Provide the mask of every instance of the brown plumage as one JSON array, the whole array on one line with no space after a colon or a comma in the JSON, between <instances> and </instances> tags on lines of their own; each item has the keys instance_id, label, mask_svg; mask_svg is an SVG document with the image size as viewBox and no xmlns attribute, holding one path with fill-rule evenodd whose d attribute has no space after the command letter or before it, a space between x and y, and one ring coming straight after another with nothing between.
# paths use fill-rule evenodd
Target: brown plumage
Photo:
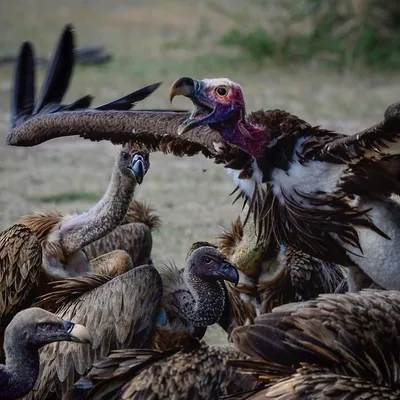
<instances>
[{"instance_id":1,"label":"brown plumage","mask_svg":"<svg viewBox=\"0 0 400 400\"><path fill-rule=\"evenodd\" d=\"M344 278L343 270L339 266L319 260L291 247L279 247L273 242L258 242L253 220L249 220L244 227L242 222L245 218L248 211L244 210L241 216L232 225L231 230L226 230L219 238L219 248L225 255L239 270L241 278L238 287L226 283L228 293L230 308L219 323L230 333L234 327L252 323L257 315L269 312L275 307L295 301L303 301L314 298L323 293L333 293Z\"/></svg>"},{"instance_id":2,"label":"brown plumage","mask_svg":"<svg viewBox=\"0 0 400 400\"><path fill-rule=\"evenodd\" d=\"M115 249L125 250L128 254L134 266L148 264L152 263L151 257L152 243L152 231L159 228L161 221L158 215L155 214L151 206L137 200L133 200L129 207L126 215L121 225L105 236L86 246L84 250L93 264L93 259L106 254Z\"/></svg>"},{"instance_id":3,"label":"brown plumage","mask_svg":"<svg viewBox=\"0 0 400 400\"><path fill-rule=\"evenodd\" d=\"M252 390L257 383L254 378L242 375L233 367L226 364L228 359L241 357L240 353L231 346L208 346L204 344L191 344L181 348L172 349L165 352L160 352L152 350L124 350L117 352L113 352L106 358L97 362L87 376L76 383L66 395L64 400L94 400L110 398L116 399L143 400L151 399L156 400L166 399L183 400L211 400L243 390Z\"/></svg>"},{"instance_id":4,"label":"brown plumage","mask_svg":"<svg viewBox=\"0 0 400 400\"><path fill-rule=\"evenodd\" d=\"M3 342L4 331L11 320L18 311L28 307L32 304L37 293L44 292L47 284L47 280L42 272L42 252L40 243L35 235L26 227L17 223L0 234L0 342ZM2 349L0 351L0 361L4 362L4 355Z\"/></svg>"},{"instance_id":5,"label":"brown plumage","mask_svg":"<svg viewBox=\"0 0 400 400\"><path fill-rule=\"evenodd\" d=\"M400 397L400 382L399 378L400 360L400 293L396 291L379 291L368 289L358 293L321 295L317 299L297 304L290 304L279 307L269 314L264 314L257 318L256 325L236 328L231 335L237 348L252 359L244 361L239 360L228 362L264 382L266 387L263 391L250 398L295 399L324 399L328 398L369 399L377 398L394 399Z\"/></svg>"},{"instance_id":6,"label":"brown plumage","mask_svg":"<svg viewBox=\"0 0 400 400\"><path fill-rule=\"evenodd\" d=\"M236 269L213 247L204 245L190 251L183 270L178 270L174 265L156 266L140 266L114 278L97 275L65 279L52 285L54 290L43 298L37 305L47 306L64 318L70 318L85 324L93 333L93 348L84 352L79 348L62 344L54 344L41 351L41 364L40 379L28 398L45 399L50 396L60 396L81 376L90 369L94 361L108 355L109 351L130 348L139 348L146 345L154 349L164 350L176 346L178 342L192 336L202 337L207 326L217 322L223 312L225 299L221 280L225 279L237 282L238 276Z\"/></svg>"}]
</instances>

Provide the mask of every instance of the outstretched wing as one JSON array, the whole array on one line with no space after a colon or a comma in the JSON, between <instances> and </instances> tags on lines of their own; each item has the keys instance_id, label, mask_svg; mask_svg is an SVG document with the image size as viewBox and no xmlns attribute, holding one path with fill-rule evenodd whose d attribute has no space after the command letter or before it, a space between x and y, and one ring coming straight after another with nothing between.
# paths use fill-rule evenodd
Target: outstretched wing
<instances>
[{"instance_id":1,"label":"outstretched wing","mask_svg":"<svg viewBox=\"0 0 400 400\"><path fill-rule=\"evenodd\" d=\"M348 136L343 136L332 141L324 146L318 159L327 159L332 158L351 163L355 163L362 159L375 158L379 159L388 156L399 155L400 151L400 103L396 103L387 108L384 116L384 120L373 126L356 134Z\"/></svg>"},{"instance_id":2,"label":"outstretched wing","mask_svg":"<svg viewBox=\"0 0 400 400\"><path fill-rule=\"evenodd\" d=\"M162 291L162 284L160 276L154 267L148 266L142 266L109 280L95 276L76 279L71 279L70 290L73 298L75 291L80 295L72 300L68 301L68 281L62 281L59 296L68 302L56 312L61 318L70 319L83 324L91 331L93 338L92 349L88 346L77 346L69 342L60 342L51 344L43 348L40 355L41 368L36 387L27 398L44 399L48 393L57 392L60 396L81 376L90 369L94 361L106 356L112 350L122 349L131 347L139 348L148 340L152 330L153 322L159 309ZM81 285L86 286L90 291L82 294ZM50 294L53 301L57 301L54 294Z\"/></svg>"},{"instance_id":3,"label":"outstretched wing","mask_svg":"<svg viewBox=\"0 0 400 400\"><path fill-rule=\"evenodd\" d=\"M34 146L55 138L70 136L77 136L94 141L108 140L115 144L122 144L130 141L134 143L142 144L150 151L160 150L178 155L193 155L200 152L209 158L218 154L214 144L223 143L219 133L205 126L195 129L180 136L177 133L178 127L188 116L188 112L172 111L117 111L83 110L79 111L63 112L46 115L40 115L11 130L7 139L8 145L23 146Z\"/></svg>"},{"instance_id":4,"label":"outstretched wing","mask_svg":"<svg viewBox=\"0 0 400 400\"><path fill-rule=\"evenodd\" d=\"M30 229L20 224L15 224L0 234L0 334L16 313L21 310L24 306L31 306L27 303L32 290L38 282L41 273L42 257L42 253L41 246L38 240L32 233Z\"/></svg>"}]
</instances>

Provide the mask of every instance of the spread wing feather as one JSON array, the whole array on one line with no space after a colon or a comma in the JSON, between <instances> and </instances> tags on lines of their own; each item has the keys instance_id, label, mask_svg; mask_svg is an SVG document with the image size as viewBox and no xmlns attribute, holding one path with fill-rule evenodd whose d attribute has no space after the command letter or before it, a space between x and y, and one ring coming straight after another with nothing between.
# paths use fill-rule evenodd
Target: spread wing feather
<instances>
[{"instance_id":1,"label":"spread wing feather","mask_svg":"<svg viewBox=\"0 0 400 400\"><path fill-rule=\"evenodd\" d=\"M117 111L81 110L83 111L60 112L47 115L40 115L11 130L7 139L8 144L18 146L34 146L55 138L70 136L77 136L94 141L108 140L115 144L122 144L130 141L134 143L142 144L150 151L160 150L178 155L193 155L200 152L209 158L218 154L214 144L222 142L220 135L206 126L195 129L180 136L177 133L178 126L190 115L186 112L166 111Z\"/></svg>"},{"instance_id":2,"label":"spread wing feather","mask_svg":"<svg viewBox=\"0 0 400 400\"><path fill-rule=\"evenodd\" d=\"M321 153L318 159L323 159L334 158L348 162L353 163L357 162L361 159L370 158L381 158L387 156L399 155L400 151L400 103L396 103L388 107L385 113L384 120L377 124L356 134L348 136L344 135L326 144Z\"/></svg>"},{"instance_id":3,"label":"spread wing feather","mask_svg":"<svg viewBox=\"0 0 400 400\"><path fill-rule=\"evenodd\" d=\"M67 390L69 386L87 371L97 359L107 356L110 350L140 347L148 340L151 334L153 322L158 311L161 299L162 289L161 279L156 269L150 266L141 266L111 280L94 278L97 282L89 282L86 286L92 290L87 292L63 305L56 313L63 318L83 324L91 331L93 338L92 348L67 342L54 343L44 347L40 354L41 368L36 387L27 398L42 399L52 392L56 392L59 396ZM61 289L60 296L68 297L66 292ZM78 278L91 281L92 277ZM75 284L75 291L79 291Z\"/></svg>"}]
</instances>

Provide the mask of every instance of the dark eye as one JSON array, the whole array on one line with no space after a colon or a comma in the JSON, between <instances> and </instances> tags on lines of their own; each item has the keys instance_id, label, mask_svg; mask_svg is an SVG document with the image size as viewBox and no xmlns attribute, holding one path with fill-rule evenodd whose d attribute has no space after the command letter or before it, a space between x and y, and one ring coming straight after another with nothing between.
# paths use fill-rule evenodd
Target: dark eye
<instances>
[{"instance_id":1,"label":"dark eye","mask_svg":"<svg viewBox=\"0 0 400 400\"><path fill-rule=\"evenodd\" d=\"M47 332L54 330L54 326L50 324L44 323L42 323L37 325L37 329L38 331Z\"/></svg>"},{"instance_id":2,"label":"dark eye","mask_svg":"<svg viewBox=\"0 0 400 400\"><path fill-rule=\"evenodd\" d=\"M227 95L227 91L226 87L220 86L221 87L217 87L216 90L217 94L221 96L225 96Z\"/></svg>"},{"instance_id":3,"label":"dark eye","mask_svg":"<svg viewBox=\"0 0 400 400\"><path fill-rule=\"evenodd\" d=\"M122 156L125 160L128 159L129 155L128 153L124 151L123 153L122 151Z\"/></svg>"},{"instance_id":4,"label":"dark eye","mask_svg":"<svg viewBox=\"0 0 400 400\"><path fill-rule=\"evenodd\" d=\"M212 259L210 257L206 256L203 258L204 263L209 264L213 263L212 262Z\"/></svg>"}]
</instances>

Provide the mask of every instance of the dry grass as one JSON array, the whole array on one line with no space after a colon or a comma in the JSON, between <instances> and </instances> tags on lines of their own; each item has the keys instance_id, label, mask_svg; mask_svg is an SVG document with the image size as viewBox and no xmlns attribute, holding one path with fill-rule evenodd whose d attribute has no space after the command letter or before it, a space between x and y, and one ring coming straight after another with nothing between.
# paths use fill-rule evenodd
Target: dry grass
<instances>
[{"instance_id":1,"label":"dry grass","mask_svg":"<svg viewBox=\"0 0 400 400\"><path fill-rule=\"evenodd\" d=\"M151 1L105 0L72 1L50 0L14 0L2 3L0 17L0 50L5 53L15 53L23 40L33 40L38 54L46 55L51 51L64 24L71 22L75 25L79 44L104 44L115 56L112 62L105 66L77 68L67 99L71 100L88 93L95 95L98 104L159 80L166 82L156 93L143 103L144 107L169 107L167 91L171 82L182 75L201 77L226 76L243 84L249 110L257 108L284 108L313 123L349 132L353 132L380 119L386 106L399 99L400 83L390 76L365 76L354 74L337 75L294 67L283 70L269 66L260 70L239 55L230 53L214 44L220 35L235 24L251 24L252 19L268 23L268 18L275 15L266 6L256 5L246 11L247 0L223 1L224 11L213 8L212 2L188 0ZM21 215L35 210L56 207L63 211L84 211L106 188L117 149L108 143L92 143L77 139L59 139L34 148L8 148L4 142L9 123L9 103L13 68L1 66L0 71L0 169L2 179L0 185L0 228L5 228L17 220ZM155 234L154 257L156 261L174 260L181 265L189 245L196 240L213 239L220 231L220 226L228 226L239 210L239 205L234 207L228 197L233 185L222 169L201 157L181 159L154 153L151 158L151 169L138 193L138 197L151 203L156 207L164 222L160 231ZM173 106L190 106L183 99Z\"/></svg>"}]
</instances>

